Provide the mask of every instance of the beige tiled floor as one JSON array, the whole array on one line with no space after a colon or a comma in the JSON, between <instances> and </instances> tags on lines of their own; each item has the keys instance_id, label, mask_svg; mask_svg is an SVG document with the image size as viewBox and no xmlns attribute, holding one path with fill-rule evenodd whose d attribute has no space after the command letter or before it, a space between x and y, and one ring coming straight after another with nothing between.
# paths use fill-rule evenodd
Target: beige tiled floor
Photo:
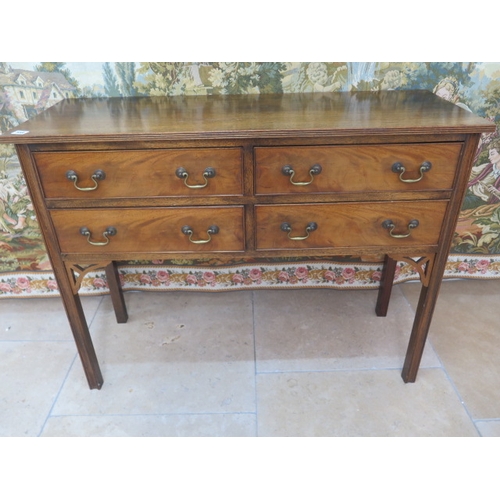
<instances>
[{"instance_id":1,"label":"beige tiled floor","mask_svg":"<svg viewBox=\"0 0 500 500\"><path fill-rule=\"evenodd\" d=\"M293 291L247 291L228 293L126 293L130 319L127 324L116 324L109 297L87 297L82 299L106 383L100 391L88 390L60 299L1 300L0 307L0 436L500 436L500 281L444 281L417 382L404 385L400 373L420 284L414 283L396 286L387 318L377 318L374 313L376 291L297 290Z\"/></svg>"}]
</instances>

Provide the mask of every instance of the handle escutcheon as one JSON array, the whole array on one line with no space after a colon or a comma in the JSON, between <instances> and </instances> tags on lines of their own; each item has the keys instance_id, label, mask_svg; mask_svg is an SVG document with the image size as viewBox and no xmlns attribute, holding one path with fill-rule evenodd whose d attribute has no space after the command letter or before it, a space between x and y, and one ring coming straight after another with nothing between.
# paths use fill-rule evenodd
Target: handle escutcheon
<instances>
[{"instance_id":1,"label":"handle escutcheon","mask_svg":"<svg viewBox=\"0 0 500 500\"><path fill-rule=\"evenodd\" d=\"M321 164L315 164L309 169L310 180L306 182L297 182L293 180L294 176L295 176L295 172L291 166L292 165L286 165L282 167L282 174L289 177L290 183L296 186L306 186L311 184L314 180L314 176L320 174L322 170Z\"/></svg>"},{"instance_id":2,"label":"handle escutcheon","mask_svg":"<svg viewBox=\"0 0 500 500\"><path fill-rule=\"evenodd\" d=\"M419 171L421 176L416 179L404 179L402 175L406 172L405 168L401 162L397 162L393 164L391 170L395 173L400 173L399 178L401 182L408 183L414 183L418 182L422 180L424 176L424 174L430 170L432 166L431 162L426 161L421 164Z\"/></svg>"},{"instance_id":3,"label":"handle escutcheon","mask_svg":"<svg viewBox=\"0 0 500 500\"><path fill-rule=\"evenodd\" d=\"M203 173L203 177L205 180L205 184L199 184L191 185L187 183L189 176L187 170L183 167L179 167L176 171L176 176L181 179L183 179L186 186L191 189L200 189L205 188L208 184L208 179L215 177L216 173L215 169L211 167L206 168Z\"/></svg>"},{"instance_id":4,"label":"handle escutcheon","mask_svg":"<svg viewBox=\"0 0 500 500\"><path fill-rule=\"evenodd\" d=\"M212 235L218 234L219 232L219 227L215 225L212 225L207 229L208 239L204 240L194 240L192 239L193 231L191 227L187 225L186 225L181 228L182 233L188 236L189 237L189 241L195 244L205 244L210 242L212 237Z\"/></svg>"},{"instance_id":5,"label":"handle escutcheon","mask_svg":"<svg viewBox=\"0 0 500 500\"><path fill-rule=\"evenodd\" d=\"M114 236L118 233L115 227L109 226L102 234L105 240L104 242L91 241L92 236L90 230L86 227L80 227L80 234L87 237L87 242L94 246L103 246L108 245L110 241L108 237Z\"/></svg>"},{"instance_id":6,"label":"handle escutcheon","mask_svg":"<svg viewBox=\"0 0 500 500\"><path fill-rule=\"evenodd\" d=\"M391 237L400 239L401 238L406 238L410 236L412 230L419 226L419 221L415 219L410 221L407 227L408 231L408 233L404 234L394 234L393 231L395 230L396 226L393 222L392 220L388 219L382 223L382 227L389 230L389 234Z\"/></svg>"},{"instance_id":7,"label":"handle escutcheon","mask_svg":"<svg viewBox=\"0 0 500 500\"><path fill-rule=\"evenodd\" d=\"M291 236L292 228L292 227L289 223L285 222L283 224L282 222L281 227L280 227L282 231L287 232L287 236L290 240L297 241L301 241L306 239L310 236L310 232L315 231L318 227L317 223L313 222L308 223L305 230L307 235L303 236Z\"/></svg>"},{"instance_id":8,"label":"handle escutcheon","mask_svg":"<svg viewBox=\"0 0 500 500\"><path fill-rule=\"evenodd\" d=\"M75 188L80 191L92 191L98 189L98 181L103 181L106 177L106 173L102 170L98 169L92 174L91 179L95 186L87 187L80 187L77 185L78 177L75 171L71 170L66 172L66 178L72 182L73 182Z\"/></svg>"}]
</instances>

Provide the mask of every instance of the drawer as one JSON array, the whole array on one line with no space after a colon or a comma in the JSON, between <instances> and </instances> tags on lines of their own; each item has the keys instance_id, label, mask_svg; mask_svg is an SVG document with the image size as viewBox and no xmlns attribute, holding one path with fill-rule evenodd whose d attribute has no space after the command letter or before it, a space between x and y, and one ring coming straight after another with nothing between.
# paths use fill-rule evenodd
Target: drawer
<instances>
[{"instance_id":1,"label":"drawer","mask_svg":"<svg viewBox=\"0 0 500 500\"><path fill-rule=\"evenodd\" d=\"M244 210L242 206L229 207L214 207L115 209L50 210L50 214L55 228L62 253L93 253L97 254L175 252L211 252L244 251Z\"/></svg>"},{"instance_id":2,"label":"drawer","mask_svg":"<svg viewBox=\"0 0 500 500\"><path fill-rule=\"evenodd\" d=\"M64 152L39 152L33 154L39 173L46 198L71 198L82 199L127 198L169 196L193 196L242 195L242 153L240 148L201 148L199 149L183 149ZM74 172L76 179L67 172Z\"/></svg>"},{"instance_id":3,"label":"drawer","mask_svg":"<svg viewBox=\"0 0 500 500\"><path fill-rule=\"evenodd\" d=\"M379 191L432 190L450 190L453 185L456 168L462 146L461 143L417 144L334 146L279 147L255 147L256 167L256 193L261 195L299 193L333 193ZM306 185L295 185L291 183L309 183Z\"/></svg>"},{"instance_id":4,"label":"drawer","mask_svg":"<svg viewBox=\"0 0 500 500\"><path fill-rule=\"evenodd\" d=\"M447 205L447 201L427 201L418 203L412 202L349 203L315 204L260 205L256 206L256 245L258 250L273 249L306 249L336 247L362 247L418 246L437 245ZM408 227L412 221L417 221L416 227Z\"/></svg>"}]
</instances>

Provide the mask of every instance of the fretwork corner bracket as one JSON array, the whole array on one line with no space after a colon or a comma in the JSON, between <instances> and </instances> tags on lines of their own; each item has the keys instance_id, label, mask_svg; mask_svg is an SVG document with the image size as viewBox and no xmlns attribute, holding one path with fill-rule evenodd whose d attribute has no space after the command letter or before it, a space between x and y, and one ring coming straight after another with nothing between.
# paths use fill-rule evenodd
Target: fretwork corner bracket
<instances>
[{"instance_id":1,"label":"fretwork corner bracket","mask_svg":"<svg viewBox=\"0 0 500 500\"><path fill-rule=\"evenodd\" d=\"M419 257L415 257L415 258L398 255L390 255L390 258L396 261L401 261L406 263L413 267L418 274L421 282L423 286L428 286L430 277L435 259L435 254L430 254Z\"/></svg>"},{"instance_id":2,"label":"fretwork corner bracket","mask_svg":"<svg viewBox=\"0 0 500 500\"><path fill-rule=\"evenodd\" d=\"M83 280L88 273L91 272L102 269L104 269L111 263L107 261L88 265L80 265L72 263L65 263L66 268L68 276L70 280L73 293L76 295L80 289L82 285Z\"/></svg>"}]
</instances>

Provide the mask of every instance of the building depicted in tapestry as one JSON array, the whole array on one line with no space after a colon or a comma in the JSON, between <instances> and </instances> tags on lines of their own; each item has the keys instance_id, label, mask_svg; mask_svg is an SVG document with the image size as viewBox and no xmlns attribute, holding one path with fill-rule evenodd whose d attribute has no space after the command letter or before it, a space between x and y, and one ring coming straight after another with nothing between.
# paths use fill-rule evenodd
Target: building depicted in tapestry
<instances>
[{"instance_id":1,"label":"building depicted in tapestry","mask_svg":"<svg viewBox=\"0 0 500 500\"><path fill-rule=\"evenodd\" d=\"M35 115L63 99L75 97L76 88L69 83L63 74L58 72L40 72L13 68L7 63L1 62L0 67L0 91L2 95L0 99L0 114L9 116L16 121L21 122ZM16 103L15 110L12 103Z\"/></svg>"}]
</instances>

